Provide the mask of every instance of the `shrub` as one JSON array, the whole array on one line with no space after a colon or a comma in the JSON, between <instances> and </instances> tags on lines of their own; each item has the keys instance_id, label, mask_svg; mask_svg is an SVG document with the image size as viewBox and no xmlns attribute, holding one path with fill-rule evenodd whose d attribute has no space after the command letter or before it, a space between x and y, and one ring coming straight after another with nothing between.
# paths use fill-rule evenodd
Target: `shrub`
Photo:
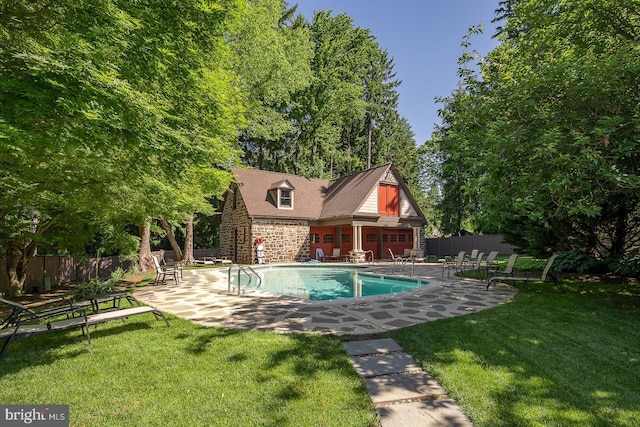
<instances>
[{"instance_id":1,"label":"shrub","mask_svg":"<svg viewBox=\"0 0 640 427\"><path fill-rule=\"evenodd\" d=\"M122 282L124 278L130 275L135 274L135 270L130 271L126 271L118 267L105 282L98 279L94 279L87 283L80 284L73 294L73 298L77 300L113 293L118 291L118 285Z\"/></svg>"},{"instance_id":2,"label":"shrub","mask_svg":"<svg viewBox=\"0 0 640 427\"><path fill-rule=\"evenodd\" d=\"M628 277L640 277L640 255L627 255L616 259L611 261L610 267L611 271L616 274L621 276Z\"/></svg>"},{"instance_id":3,"label":"shrub","mask_svg":"<svg viewBox=\"0 0 640 427\"><path fill-rule=\"evenodd\" d=\"M554 264L554 270L560 272L564 271L567 272L572 272L583 273L599 269L601 266L597 259L583 252L576 250L572 250L570 251L558 253L558 257Z\"/></svg>"}]
</instances>

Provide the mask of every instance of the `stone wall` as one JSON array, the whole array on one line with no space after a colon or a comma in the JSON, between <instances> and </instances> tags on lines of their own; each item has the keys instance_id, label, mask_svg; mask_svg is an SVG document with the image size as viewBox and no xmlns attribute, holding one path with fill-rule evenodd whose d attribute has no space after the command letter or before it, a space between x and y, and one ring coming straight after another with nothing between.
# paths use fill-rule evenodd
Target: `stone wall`
<instances>
[{"instance_id":1,"label":"stone wall","mask_svg":"<svg viewBox=\"0 0 640 427\"><path fill-rule=\"evenodd\" d=\"M310 247L310 229L307 221L300 220L254 219L251 230L253 239L260 237L264 240L265 257L266 263L271 263L301 261L306 261L309 259ZM253 255L253 263L257 257L254 244Z\"/></svg>"},{"instance_id":2,"label":"stone wall","mask_svg":"<svg viewBox=\"0 0 640 427\"><path fill-rule=\"evenodd\" d=\"M252 253L252 243L250 229L251 223L246 206L237 188L233 188L237 193L237 197L234 209L233 192L229 193L222 212L220 228L220 256L237 262L246 264L251 263ZM234 242L236 238L237 231L237 251L234 255ZM237 259L233 259L235 254L237 254Z\"/></svg>"},{"instance_id":3,"label":"stone wall","mask_svg":"<svg viewBox=\"0 0 640 427\"><path fill-rule=\"evenodd\" d=\"M265 262L270 263L304 261L308 260L310 251L309 236L310 229L307 221L300 220L274 219L250 219L247 209L239 192L233 209L233 196L231 192L226 201L221 215L220 236L220 255L241 264L253 264L257 262L255 239L260 237L264 240ZM234 242L236 238L237 231L237 259L234 259Z\"/></svg>"}]
</instances>

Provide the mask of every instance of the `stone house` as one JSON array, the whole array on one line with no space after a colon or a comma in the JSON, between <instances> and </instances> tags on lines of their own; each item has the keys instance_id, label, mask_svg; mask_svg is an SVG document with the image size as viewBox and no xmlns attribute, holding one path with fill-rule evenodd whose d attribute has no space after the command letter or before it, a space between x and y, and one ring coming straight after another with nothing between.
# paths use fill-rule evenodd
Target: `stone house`
<instances>
[{"instance_id":1,"label":"stone house","mask_svg":"<svg viewBox=\"0 0 640 427\"><path fill-rule=\"evenodd\" d=\"M253 169L233 169L237 179L225 196L222 210L220 230L220 254L242 264L257 263L257 249L264 249L264 258L267 263L302 261L316 258L320 248L328 257L339 247L340 260L350 256L351 260L361 262L370 257L377 259L390 257L389 248L397 255L409 249L418 256L422 255L421 242L421 229L426 222L424 217L398 171L391 163L332 180L318 179Z\"/></svg>"}]
</instances>

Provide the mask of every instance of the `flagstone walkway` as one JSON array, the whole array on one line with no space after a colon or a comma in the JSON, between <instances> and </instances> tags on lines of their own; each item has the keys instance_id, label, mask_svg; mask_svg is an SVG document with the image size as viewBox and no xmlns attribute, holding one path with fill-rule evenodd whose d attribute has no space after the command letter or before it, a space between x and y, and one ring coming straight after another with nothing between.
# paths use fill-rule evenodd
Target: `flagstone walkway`
<instances>
[{"instance_id":1,"label":"flagstone walkway","mask_svg":"<svg viewBox=\"0 0 640 427\"><path fill-rule=\"evenodd\" d=\"M380 419L380 427L440 427L444 426L455 427L469 427L473 425L454 400L449 398L446 392L433 377L424 372L418 363L409 355L391 338L346 342L342 344L349 355L356 372L361 376Z\"/></svg>"}]
</instances>

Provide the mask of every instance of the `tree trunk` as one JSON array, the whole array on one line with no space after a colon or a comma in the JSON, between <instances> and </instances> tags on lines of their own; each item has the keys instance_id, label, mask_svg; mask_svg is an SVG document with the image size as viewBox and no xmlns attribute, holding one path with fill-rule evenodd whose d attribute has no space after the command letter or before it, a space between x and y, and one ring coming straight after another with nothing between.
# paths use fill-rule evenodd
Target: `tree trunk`
<instances>
[{"instance_id":1,"label":"tree trunk","mask_svg":"<svg viewBox=\"0 0 640 427\"><path fill-rule=\"evenodd\" d=\"M371 169L372 153L372 125L371 120L369 120L368 127L368 144L367 165L367 169Z\"/></svg>"},{"instance_id":2,"label":"tree trunk","mask_svg":"<svg viewBox=\"0 0 640 427\"><path fill-rule=\"evenodd\" d=\"M166 235L173 250L177 261L182 261L183 257L182 251L177 242L171 228L170 224L163 218L159 218L160 225L162 229L166 232Z\"/></svg>"},{"instance_id":3,"label":"tree trunk","mask_svg":"<svg viewBox=\"0 0 640 427\"><path fill-rule=\"evenodd\" d=\"M7 251L6 265L8 280L9 278L9 287L5 290L9 299L14 299L22 294L23 289L26 278L26 276L22 276L18 273L21 271L20 264L23 264L21 252L15 244L9 242L9 247Z\"/></svg>"},{"instance_id":4,"label":"tree trunk","mask_svg":"<svg viewBox=\"0 0 640 427\"><path fill-rule=\"evenodd\" d=\"M619 205L614 209L613 220L613 231L611 235L611 242L610 255L625 255L626 253L628 236L629 211L626 199L621 199Z\"/></svg>"},{"instance_id":5,"label":"tree trunk","mask_svg":"<svg viewBox=\"0 0 640 427\"><path fill-rule=\"evenodd\" d=\"M141 239L140 251L139 256L139 266L141 271L151 271L155 269L153 262L150 256L151 254L150 240L151 234L151 218L148 218L144 225L139 227Z\"/></svg>"},{"instance_id":6,"label":"tree trunk","mask_svg":"<svg viewBox=\"0 0 640 427\"><path fill-rule=\"evenodd\" d=\"M10 299L20 296L24 291L24 285L26 280L28 263L35 254L37 249L37 244L35 240L27 240L28 244L22 241L9 241L7 245L7 255L6 262L7 276L9 280L9 285L8 289L3 289ZM52 216L50 220L40 223L39 217L31 221L35 227L36 234L43 234L52 226L61 215L61 211Z\"/></svg>"},{"instance_id":7,"label":"tree trunk","mask_svg":"<svg viewBox=\"0 0 640 427\"><path fill-rule=\"evenodd\" d=\"M9 287L5 291L9 299L14 299L23 294L25 281L26 281L28 264L30 259L34 256L37 246L36 242L32 241L25 246L14 242L9 242L7 250L6 266L7 274L9 281Z\"/></svg>"},{"instance_id":8,"label":"tree trunk","mask_svg":"<svg viewBox=\"0 0 640 427\"><path fill-rule=\"evenodd\" d=\"M194 247L193 224L193 213L189 213L187 222L185 234L184 253L183 252L182 262L187 265L191 265L195 263L194 252Z\"/></svg>"}]
</instances>

